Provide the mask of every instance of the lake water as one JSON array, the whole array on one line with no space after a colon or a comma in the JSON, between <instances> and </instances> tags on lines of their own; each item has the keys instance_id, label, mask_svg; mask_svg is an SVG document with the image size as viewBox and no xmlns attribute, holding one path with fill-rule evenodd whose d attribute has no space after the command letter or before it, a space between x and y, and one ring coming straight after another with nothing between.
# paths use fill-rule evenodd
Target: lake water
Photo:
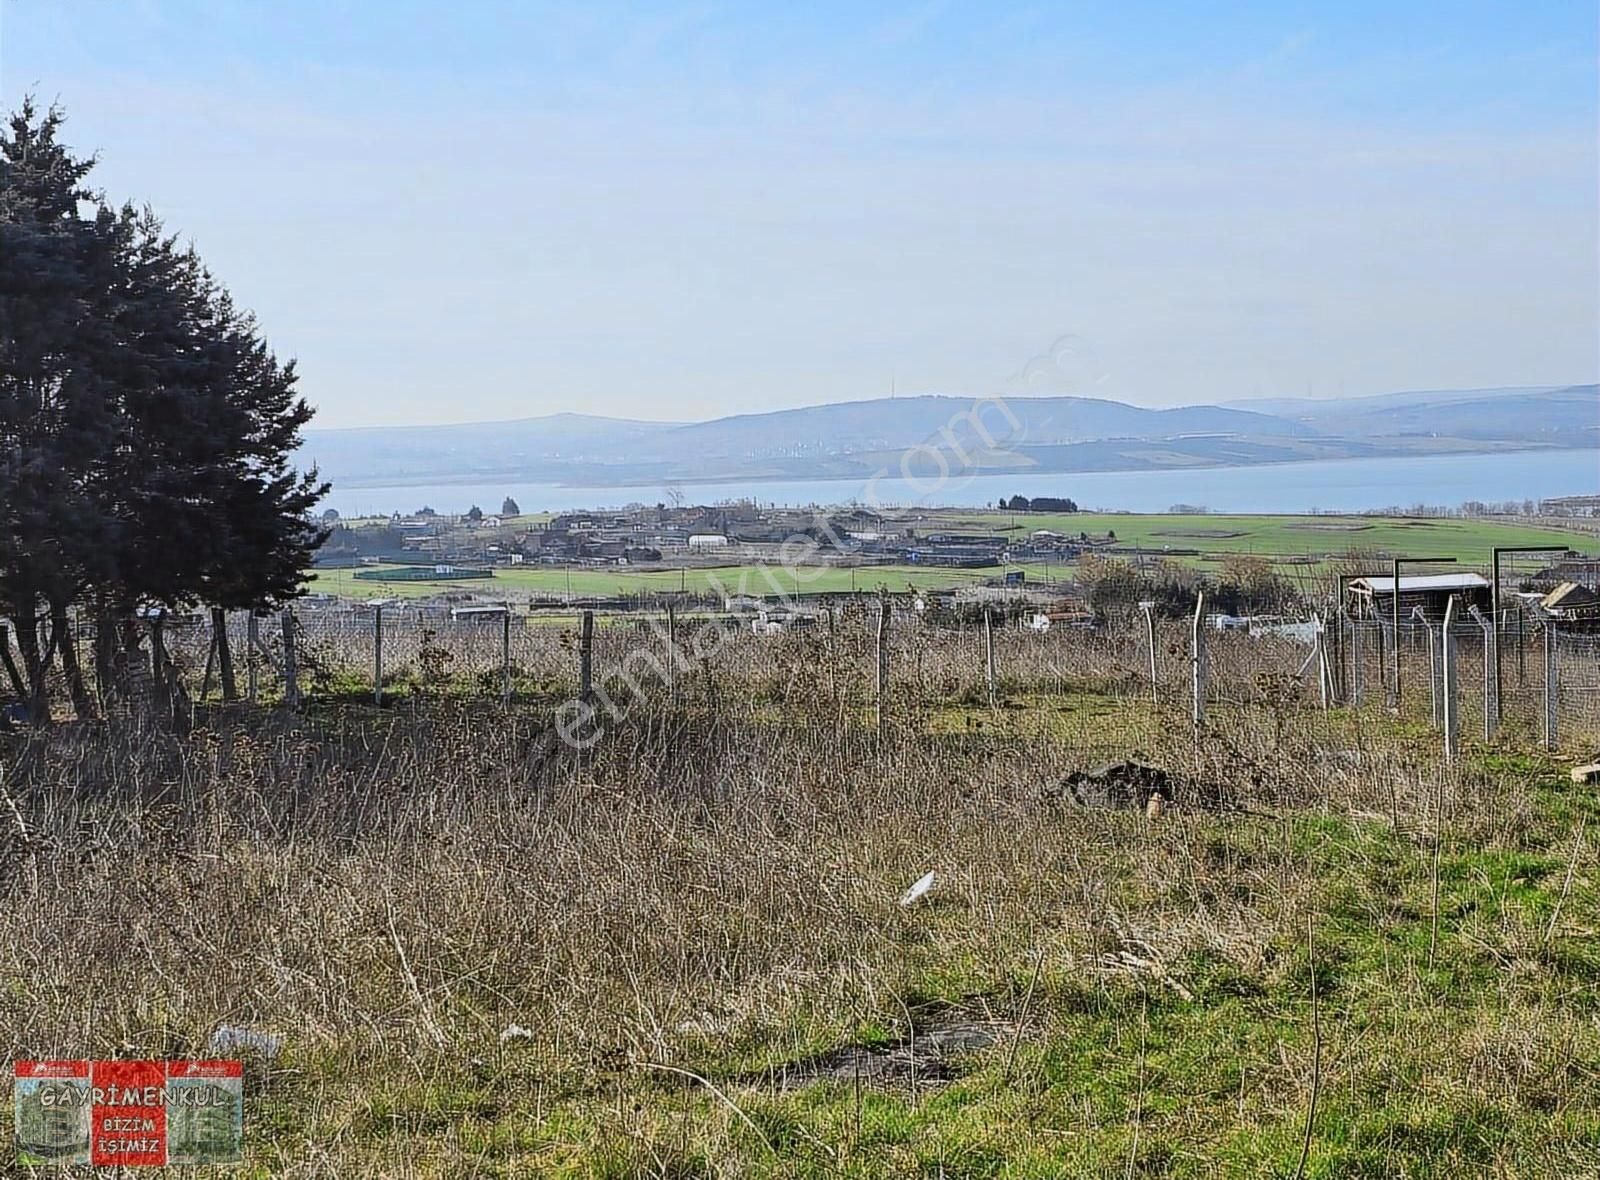
<instances>
[{"instance_id":1,"label":"lake water","mask_svg":"<svg viewBox=\"0 0 1600 1180\"><path fill-rule=\"evenodd\" d=\"M765 504L796 506L857 502L887 506L984 506L1014 494L1067 496L1085 508L1158 513L1177 503L1202 505L1213 511L1248 513L1350 512L1416 504L1455 506L1467 500L1496 501L1600 493L1600 449L1467 455L1374 458L1164 471L955 475L935 487L932 480L880 479L874 486L851 480L754 481L674 484L686 503L711 503L749 497ZM442 513L460 513L474 504L494 513L509 494L524 512L601 508L668 500L663 487L583 487L496 480L492 482L335 488L324 503L345 515L410 512L427 505Z\"/></svg>"}]
</instances>

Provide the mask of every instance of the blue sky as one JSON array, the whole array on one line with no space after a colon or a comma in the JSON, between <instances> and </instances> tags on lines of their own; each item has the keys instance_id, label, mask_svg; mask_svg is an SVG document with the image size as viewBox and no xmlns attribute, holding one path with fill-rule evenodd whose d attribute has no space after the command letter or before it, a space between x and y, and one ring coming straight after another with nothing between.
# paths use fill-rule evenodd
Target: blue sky
<instances>
[{"instance_id":1,"label":"blue sky","mask_svg":"<svg viewBox=\"0 0 1600 1180\"><path fill-rule=\"evenodd\" d=\"M906 392L1078 392L1154 405L1248 397L1595 380L1597 368L1596 19L1594 4L1223 4L596 5L0 0L0 99L12 107L27 90L66 105L72 142L102 156L96 180L111 196L148 201L189 237L301 370L322 425L474 420L570 411L681 419Z\"/></svg>"}]
</instances>

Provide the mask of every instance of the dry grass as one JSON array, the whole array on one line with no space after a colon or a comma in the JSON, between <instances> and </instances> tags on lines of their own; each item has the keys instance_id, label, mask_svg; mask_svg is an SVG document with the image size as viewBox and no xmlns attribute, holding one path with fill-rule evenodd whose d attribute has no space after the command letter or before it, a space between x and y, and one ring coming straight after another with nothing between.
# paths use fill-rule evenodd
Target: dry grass
<instances>
[{"instance_id":1,"label":"dry grass","mask_svg":"<svg viewBox=\"0 0 1600 1180\"><path fill-rule=\"evenodd\" d=\"M417 696L386 712L336 704L300 717L219 710L184 737L108 722L8 740L0 892L10 920L0 951L0 1046L8 1056L190 1055L221 1022L283 1035L285 1050L250 1077L247 1173L261 1176L814 1175L885 1176L1288 1175L1299 1160L1312 1085L1320 1090L1307 1176L1585 1176L1600 1156L1596 804L1535 757L1485 750L1447 768L1420 731L1375 716L1325 715L1271 686L1214 712L1211 736L1197 748L1179 709L1156 710L1125 684L1117 651L1063 673L1059 649L1011 660L1004 708L969 706L968 674L905 656L891 734L880 743L864 724L860 654L825 636L770 648L759 667L726 652L669 707L657 695L641 702L587 755L566 750L547 729L547 702L505 713L481 701ZM1219 811L1188 792L1164 816L1081 810L1041 790L1062 774L1120 748L1162 763L1229 804ZM778 1076L851 1046L890 1047L959 1021L999 1031L992 1044L909 1076L781 1085ZM904 910L896 898L930 868L939 880L926 902ZM1316 1070L1310 1028L1314 974L1324 1042Z\"/></svg>"}]
</instances>

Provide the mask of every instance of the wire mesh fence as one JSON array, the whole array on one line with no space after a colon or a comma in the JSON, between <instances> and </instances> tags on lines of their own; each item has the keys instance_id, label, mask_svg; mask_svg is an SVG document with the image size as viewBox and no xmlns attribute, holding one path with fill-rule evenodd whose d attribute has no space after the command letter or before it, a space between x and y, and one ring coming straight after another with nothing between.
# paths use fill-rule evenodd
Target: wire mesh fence
<instances>
[{"instance_id":1,"label":"wire mesh fence","mask_svg":"<svg viewBox=\"0 0 1600 1180\"><path fill-rule=\"evenodd\" d=\"M612 710L656 694L715 704L719 710L767 709L826 701L842 718L884 710L891 719L936 709L969 709L1088 693L1149 701L1153 708L1193 719L1212 709L1282 706L1308 710L1381 709L1467 741L1505 735L1549 745L1592 743L1600 732L1600 639L1505 610L1498 637L1483 614L1456 614L1446 643L1441 623L1417 618L1401 622L1334 615L1223 630L1211 619L1124 618L1045 627L994 618L955 623L896 608L880 641L877 600L861 598L777 626L760 617L694 612L569 613L349 606L225 618L238 695L266 703L369 697L376 701L418 693L482 694L519 702L558 702L588 693ZM196 703L223 696L219 651L209 619L166 620L161 633L172 680ZM886 676L879 709L880 642Z\"/></svg>"}]
</instances>

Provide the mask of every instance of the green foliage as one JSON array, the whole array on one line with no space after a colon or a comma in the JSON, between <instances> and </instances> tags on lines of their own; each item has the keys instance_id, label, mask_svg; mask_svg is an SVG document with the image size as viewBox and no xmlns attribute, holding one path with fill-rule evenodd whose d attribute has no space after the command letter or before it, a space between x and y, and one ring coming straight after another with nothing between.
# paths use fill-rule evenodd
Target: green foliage
<instances>
[{"instance_id":1,"label":"green foliage","mask_svg":"<svg viewBox=\"0 0 1600 1180\"><path fill-rule=\"evenodd\" d=\"M100 620L99 660L104 683L118 680L119 624L141 606L262 607L296 595L322 533L308 515L327 486L293 469L290 460L313 410L297 393L294 366L276 360L251 315L237 308L190 247L181 247L152 212L128 205L116 210L84 184L94 161L77 157L61 142L62 116L55 108L42 113L27 99L0 138L0 484L0 613L16 621L25 672L12 687L29 698L42 718L51 657L59 648L77 702L85 699L64 633L69 606L84 605ZM51 622L42 650L36 618Z\"/></svg>"}]
</instances>

